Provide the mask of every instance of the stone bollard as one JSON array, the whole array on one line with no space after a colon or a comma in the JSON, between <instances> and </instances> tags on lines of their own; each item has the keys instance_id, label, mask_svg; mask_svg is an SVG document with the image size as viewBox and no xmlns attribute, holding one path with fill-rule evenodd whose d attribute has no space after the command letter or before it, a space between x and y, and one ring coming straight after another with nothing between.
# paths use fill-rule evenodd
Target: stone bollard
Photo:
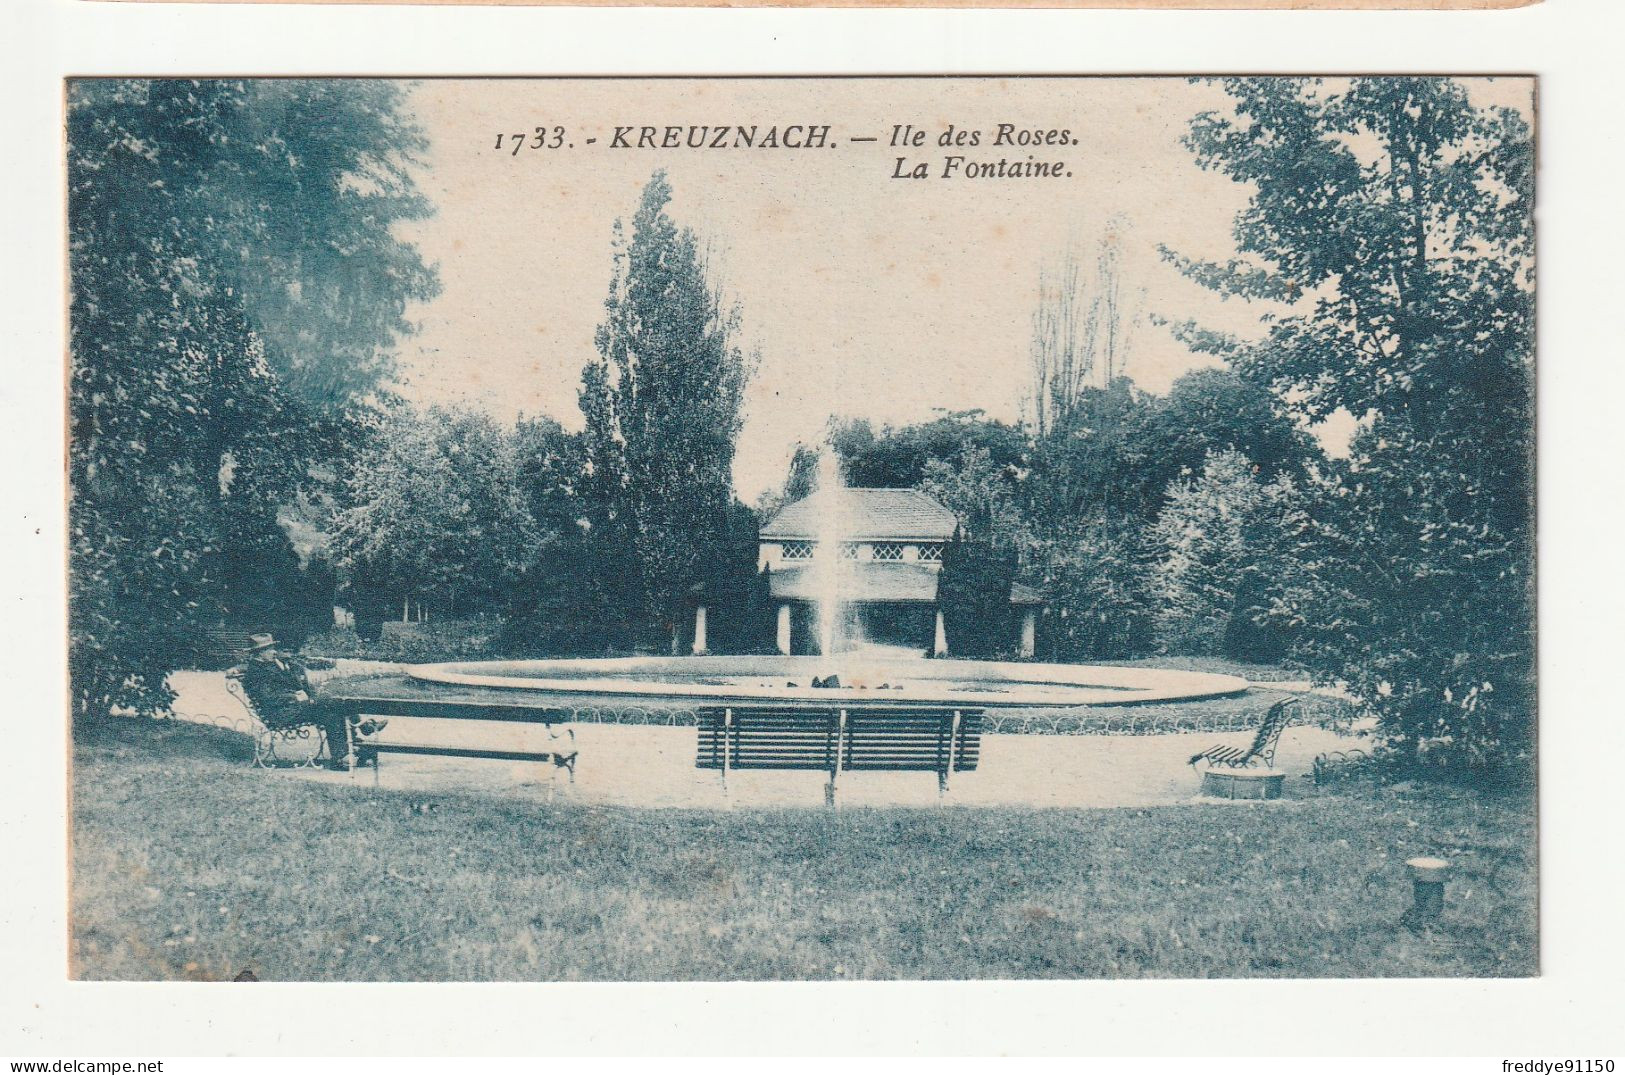
<instances>
[{"instance_id":1,"label":"stone bollard","mask_svg":"<svg viewBox=\"0 0 1625 1075\"><path fill-rule=\"evenodd\" d=\"M1410 924L1419 925L1441 917L1444 905L1444 886L1450 870L1450 863L1446 860L1430 857L1420 857L1407 860L1405 865L1413 882L1414 904L1406 916Z\"/></svg>"}]
</instances>

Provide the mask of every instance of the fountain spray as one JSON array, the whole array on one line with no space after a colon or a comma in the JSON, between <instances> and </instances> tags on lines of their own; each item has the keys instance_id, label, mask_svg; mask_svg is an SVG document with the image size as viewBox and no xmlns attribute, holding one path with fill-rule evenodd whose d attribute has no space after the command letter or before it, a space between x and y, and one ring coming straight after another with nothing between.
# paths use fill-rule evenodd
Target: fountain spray
<instances>
[{"instance_id":1,"label":"fountain spray","mask_svg":"<svg viewBox=\"0 0 1625 1075\"><path fill-rule=\"evenodd\" d=\"M832 448L826 445L820 455L818 469L818 509L817 538L812 566L814 589L817 597L818 642L821 655L832 658L840 649L840 631L843 620L842 569L841 547L846 528L846 502L844 481L838 456Z\"/></svg>"}]
</instances>

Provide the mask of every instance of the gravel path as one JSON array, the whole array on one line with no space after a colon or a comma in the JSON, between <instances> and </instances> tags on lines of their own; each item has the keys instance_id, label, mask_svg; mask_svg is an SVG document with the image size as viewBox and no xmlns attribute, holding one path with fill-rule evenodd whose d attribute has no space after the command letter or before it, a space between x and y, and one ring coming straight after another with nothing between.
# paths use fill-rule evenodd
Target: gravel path
<instances>
[{"instance_id":1,"label":"gravel path","mask_svg":"<svg viewBox=\"0 0 1625 1075\"><path fill-rule=\"evenodd\" d=\"M385 754L379 774L379 786L432 795L473 791L546 801L550 791L578 802L653 808L722 808L822 806L824 774L808 772L740 772L731 775L726 800L715 772L694 769L694 728L579 723L573 731L580 756L574 786L542 764ZM1191 754L1219 742L1246 745L1250 732L1115 736L985 735L979 770L954 776L946 804L958 806L1141 807L1188 802L1196 797L1200 778L1186 763ZM557 745L544 727L394 717L384 735L410 742L535 749ZM843 806L936 806L936 779L930 773L851 773L841 777L840 800ZM1359 746L1360 742L1317 727L1291 727L1282 737L1275 766L1289 774L1287 796L1305 785L1316 753ZM218 673L178 673L171 679L179 694L174 710L195 719L247 716ZM352 774L290 769L268 772L266 778L373 784L372 771Z\"/></svg>"}]
</instances>

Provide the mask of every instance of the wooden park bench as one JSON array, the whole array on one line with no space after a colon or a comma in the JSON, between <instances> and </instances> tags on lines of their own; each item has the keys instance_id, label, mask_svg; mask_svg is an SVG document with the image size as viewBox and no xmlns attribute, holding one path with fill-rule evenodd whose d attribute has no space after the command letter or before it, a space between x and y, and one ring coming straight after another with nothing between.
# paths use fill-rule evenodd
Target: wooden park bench
<instances>
[{"instance_id":1,"label":"wooden park bench","mask_svg":"<svg viewBox=\"0 0 1625 1075\"><path fill-rule=\"evenodd\" d=\"M734 770L802 770L827 772L825 803L833 806L840 773L856 771L916 771L937 773L939 797L947 792L951 773L977 769L983 711L965 708L858 706L778 707L754 706L706 707L699 709L696 768L719 770L725 795L728 776Z\"/></svg>"},{"instance_id":2,"label":"wooden park bench","mask_svg":"<svg viewBox=\"0 0 1625 1075\"><path fill-rule=\"evenodd\" d=\"M348 749L350 770L371 766L377 783L380 756L385 753L536 762L551 765L550 778L564 769L573 785L578 754L573 728L554 729L564 716L560 711L531 705L447 698L372 696L362 693L340 693L324 697L327 704L344 710L351 719L346 722L352 733ZM367 734L368 721L380 726L389 716L543 724L558 746L543 750L518 750L417 743L379 739L376 731Z\"/></svg>"},{"instance_id":3,"label":"wooden park bench","mask_svg":"<svg viewBox=\"0 0 1625 1075\"><path fill-rule=\"evenodd\" d=\"M454 697L401 697L342 689L322 692L322 703L346 715L346 743L324 745L325 733L311 722L295 719L271 725L257 711L238 681L228 677L228 688L254 716L264 731L255 736L255 765L267 766L278 764L277 745L292 739L316 739L297 764L315 766L324 752L343 759L350 772L371 765L377 782L380 755L387 753L537 762L551 765L549 787L551 794L553 777L563 768L573 785L578 754L573 728L554 729L568 717L559 710L518 703L477 701ZM415 743L380 739L377 734L391 716L543 724L558 746L545 750L515 750Z\"/></svg>"}]
</instances>

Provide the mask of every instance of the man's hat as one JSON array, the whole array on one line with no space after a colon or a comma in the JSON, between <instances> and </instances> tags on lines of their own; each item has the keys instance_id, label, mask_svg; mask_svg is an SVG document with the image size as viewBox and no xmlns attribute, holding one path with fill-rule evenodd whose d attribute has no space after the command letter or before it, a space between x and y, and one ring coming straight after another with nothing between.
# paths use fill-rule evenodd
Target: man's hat
<instances>
[{"instance_id":1,"label":"man's hat","mask_svg":"<svg viewBox=\"0 0 1625 1075\"><path fill-rule=\"evenodd\" d=\"M270 647L275 644L275 638L270 634L264 633L250 635L251 649L256 652Z\"/></svg>"}]
</instances>

